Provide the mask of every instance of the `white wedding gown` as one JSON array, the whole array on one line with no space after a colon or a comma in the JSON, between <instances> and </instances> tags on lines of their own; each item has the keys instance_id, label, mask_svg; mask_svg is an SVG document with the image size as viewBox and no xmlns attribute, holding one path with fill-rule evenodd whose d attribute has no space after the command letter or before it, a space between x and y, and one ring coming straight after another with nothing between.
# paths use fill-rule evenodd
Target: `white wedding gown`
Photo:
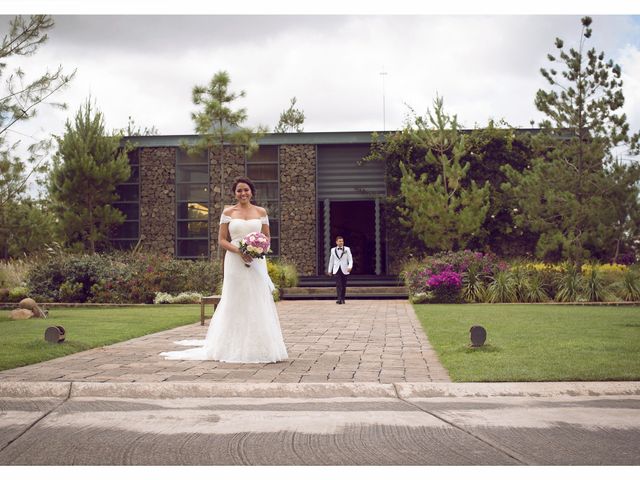
<instances>
[{"instance_id":1,"label":"white wedding gown","mask_svg":"<svg viewBox=\"0 0 640 480\"><path fill-rule=\"evenodd\" d=\"M273 285L268 276L265 259L254 259L247 268L240 255L226 252L224 262L224 278L221 299L210 322L205 340L187 340L175 342L180 345L200 346L199 348L159 353L166 358L173 360L215 360L223 362L244 363L268 363L286 360L288 357L281 330L278 315L272 295ZM235 219L222 215L220 223L229 223L231 242L236 246L246 234L261 230L261 225L268 222L267 217L249 220Z\"/></svg>"}]
</instances>

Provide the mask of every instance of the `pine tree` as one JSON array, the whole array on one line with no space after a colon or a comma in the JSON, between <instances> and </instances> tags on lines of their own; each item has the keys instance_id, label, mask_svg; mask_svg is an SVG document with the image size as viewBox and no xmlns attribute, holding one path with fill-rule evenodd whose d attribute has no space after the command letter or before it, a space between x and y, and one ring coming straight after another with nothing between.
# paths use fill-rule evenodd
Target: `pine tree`
<instances>
[{"instance_id":1,"label":"pine tree","mask_svg":"<svg viewBox=\"0 0 640 480\"><path fill-rule=\"evenodd\" d=\"M245 149L246 155L250 155L258 148L257 139L266 132L266 128L260 127L253 129L241 126L248 119L245 107L233 111L232 103L246 96L246 92L242 90L238 93L229 91L230 77L226 71L219 71L212 78L207 86L194 86L192 93L192 101L197 106L202 106L202 110L191 113L196 133L200 135L200 140L193 146L188 149L192 152L201 152L212 148L220 159L220 186L221 192L226 191L224 167L224 145L230 145ZM221 194L220 203L220 211L224 210L225 200Z\"/></svg>"},{"instance_id":2,"label":"pine tree","mask_svg":"<svg viewBox=\"0 0 640 480\"><path fill-rule=\"evenodd\" d=\"M291 104L287 110L281 112L278 125L274 129L274 133L286 133L291 130L297 133L303 132L303 124L305 120L304 111L294 107L297 101L296 97L292 97L290 100Z\"/></svg>"},{"instance_id":3,"label":"pine tree","mask_svg":"<svg viewBox=\"0 0 640 480\"><path fill-rule=\"evenodd\" d=\"M541 73L551 86L550 90L538 90L534 104L547 118L541 123L542 133L537 140L538 157L532 163L531 168L521 173L505 168L509 181L504 187L514 195L522 212L516 221L540 233L537 249L538 256L558 255L579 266L600 248L604 232L612 231L616 217L610 214L617 206L612 203L616 192L626 188L618 182L624 178L633 184L639 180L638 169L629 165L628 175L613 174L614 147L627 145L632 153L637 153L640 134L630 135L626 116L620 112L624 104L620 66L604 61L604 51L598 54L594 48L586 50L586 41L592 37L591 17L583 17L580 43L578 48L565 49L563 40L556 38L555 44L560 56L548 55L552 68L542 68ZM616 247L612 241L609 247L612 252ZM619 213L624 218L631 213Z\"/></svg>"},{"instance_id":4,"label":"pine tree","mask_svg":"<svg viewBox=\"0 0 640 480\"><path fill-rule=\"evenodd\" d=\"M28 17L16 16L10 20L8 30L0 42L0 76L3 80L0 90L0 257L5 258L17 252L15 221L16 211L29 212L30 205L21 206L21 202L25 201L28 182L45 173L48 166L46 161L51 141L47 139L37 140L26 148L27 155L23 155L18 151L22 140L12 141L9 137L9 130L36 116L38 107L47 104L54 107L66 108L64 104L51 103L53 96L67 86L75 75L75 71L67 76L60 65L53 73L48 71L32 80L27 80L26 72L18 66L11 72L6 71L11 63L18 63L20 58L34 55L48 39L48 32L55 26L52 17L44 15L32 15ZM27 218L37 217L29 214ZM34 223L33 228L39 228Z\"/></svg>"},{"instance_id":5,"label":"pine tree","mask_svg":"<svg viewBox=\"0 0 640 480\"><path fill-rule=\"evenodd\" d=\"M466 153L465 135L460 133L456 116L450 117L444 111L443 98L437 98L434 102L434 113L428 112L428 121L420 117L415 118L416 129L411 132L415 143L426 150L425 161L435 167L438 172L437 179L429 178L425 172L417 179L404 163L399 164L402 174L400 191L406 206L399 208L403 216L401 222L412 229L428 248L444 250L455 250L464 248L473 236L478 233L485 219L489 206L489 186L487 182L481 189L474 181L466 182L470 166L468 162L463 164L461 160Z\"/></svg>"},{"instance_id":6,"label":"pine tree","mask_svg":"<svg viewBox=\"0 0 640 480\"><path fill-rule=\"evenodd\" d=\"M120 148L120 138L116 136L106 136L103 115L89 100L77 112L73 123L66 121L64 137L58 139L58 148L49 180L49 191L55 208L59 216L61 228L68 244L92 253L105 244L111 228L123 222L125 218L121 212L110 205L117 197L114 190L118 184L127 180L131 174L126 151Z\"/></svg>"}]
</instances>

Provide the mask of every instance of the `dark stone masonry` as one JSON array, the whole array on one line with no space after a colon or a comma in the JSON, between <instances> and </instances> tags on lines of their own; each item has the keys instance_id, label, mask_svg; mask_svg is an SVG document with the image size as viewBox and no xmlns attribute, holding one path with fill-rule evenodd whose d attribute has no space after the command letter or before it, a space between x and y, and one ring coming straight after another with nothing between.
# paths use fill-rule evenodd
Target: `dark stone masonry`
<instances>
[{"instance_id":1,"label":"dark stone masonry","mask_svg":"<svg viewBox=\"0 0 640 480\"><path fill-rule=\"evenodd\" d=\"M170 255L175 255L175 206L176 202L175 179L176 174L175 167L176 148L145 148L141 150L140 161L140 181L141 185L140 212L140 237L143 248L148 251L154 251Z\"/></svg>"},{"instance_id":2,"label":"dark stone masonry","mask_svg":"<svg viewBox=\"0 0 640 480\"><path fill-rule=\"evenodd\" d=\"M295 264L299 275L314 275L316 271L315 261L316 257L316 182L316 149L314 145L281 145L280 150L280 190L281 212L281 255L288 260Z\"/></svg>"},{"instance_id":3,"label":"dark stone masonry","mask_svg":"<svg viewBox=\"0 0 640 480\"><path fill-rule=\"evenodd\" d=\"M218 252L218 234L220 217L225 206L231 205L235 202L235 198L231 190L233 179L239 176L245 176L245 161L243 149L230 147L224 149L224 168L221 176L221 157L218 149L212 149L209 151L210 173L210 205L209 209L210 225L210 248L211 258L216 258L220 252ZM221 201L221 193L223 201Z\"/></svg>"}]
</instances>

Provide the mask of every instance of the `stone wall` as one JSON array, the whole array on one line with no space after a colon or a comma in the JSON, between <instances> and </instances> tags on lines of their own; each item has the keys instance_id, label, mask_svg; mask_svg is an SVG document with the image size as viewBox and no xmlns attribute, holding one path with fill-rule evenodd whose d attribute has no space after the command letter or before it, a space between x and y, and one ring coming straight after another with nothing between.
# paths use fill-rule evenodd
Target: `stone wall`
<instances>
[{"instance_id":1,"label":"stone wall","mask_svg":"<svg viewBox=\"0 0 640 480\"><path fill-rule=\"evenodd\" d=\"M316 262L316 155L315 145L281 145L279 154L280 170L280 250L281 256L295 264L300 276L317 275Z\"/></svg>"},{"instance_id":2,"label":"stone wall","mask_svg":"<svg viewBox=\"0 0 640 480\"><path fill-rule=\"evenodd\" d=\"M176 173L175 168L176 148L142 148L140 156L140 181L141 185L140 212L140 236L143 249L149 251L154 251L170 255L175 255L175 230L176 226L175 211L176 200L175 181Z\"/></svg>"},{"instance_id":3,"label":"stone wall","mask_svg":"<svg viewBox=\"0 0 640 480\"><path fill-rule=\"evenodd\" d=\"M209 151L210 171L210 206L209 210L210 222L210 238L211 258L218 257L218 246L218 233L220 216L222 212L221 192L223 196L224 205L230 205L235 203L235 197L231 191L232 184L234 179L239 176L245 176L245 157L243 148L229 147L224 147L224 167L223 178L221 178L221 170L220 166L221 160L219 150L214 148Z\"/></svg>"}]
</instances>

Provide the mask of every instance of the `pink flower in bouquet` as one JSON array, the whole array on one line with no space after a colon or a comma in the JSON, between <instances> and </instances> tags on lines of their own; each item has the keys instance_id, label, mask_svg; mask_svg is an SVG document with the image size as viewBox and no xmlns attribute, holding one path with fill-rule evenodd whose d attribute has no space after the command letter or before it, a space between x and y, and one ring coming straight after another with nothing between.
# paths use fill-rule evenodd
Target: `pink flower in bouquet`
<instances>
[{"instance_id":1,"label":"pink flower in bouquet","mask_svg":"<svg viewBox=\"0 0 640 480\"><path fill-rule=\"evenodd\" d=\"M270 253L269 247L270 243L269 238L261 232L253 232L246 235L240 242L239 247L241 252L250 256L253 258L263 258L265 254ZM250 267L249 263L244 266Z\"/></svg>"}]
</instances>

